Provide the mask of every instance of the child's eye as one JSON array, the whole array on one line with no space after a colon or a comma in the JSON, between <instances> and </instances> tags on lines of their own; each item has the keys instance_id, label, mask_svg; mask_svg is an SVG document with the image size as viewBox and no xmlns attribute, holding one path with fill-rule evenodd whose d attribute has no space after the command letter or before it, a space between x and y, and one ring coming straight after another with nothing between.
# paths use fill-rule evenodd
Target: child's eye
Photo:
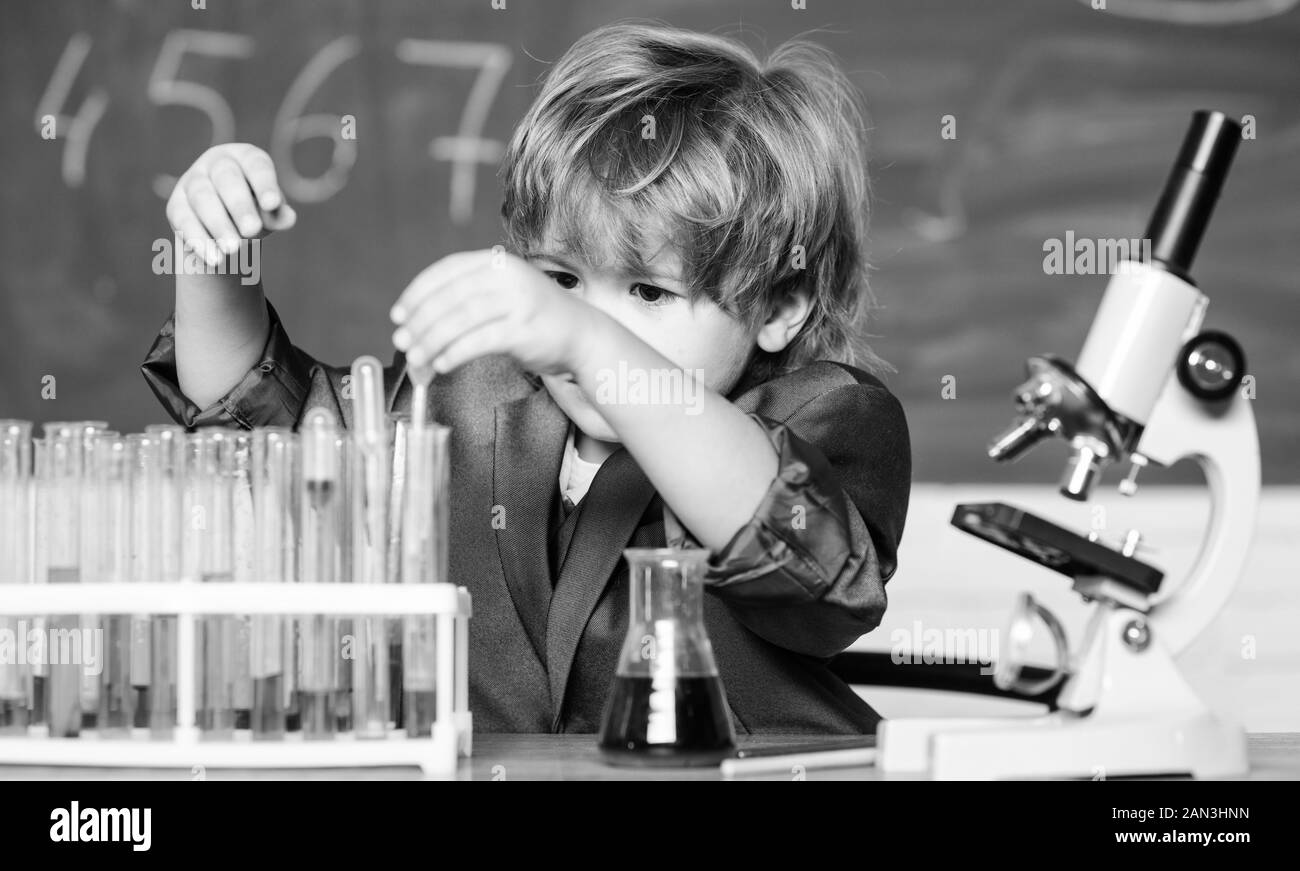
<instances>
[{"instance_id":1,"label":"child's eye","mask_svg":"<svg viewBox=\"0 0 1300 871\"><path fill-rule=\"evenodd\" d=\"M546 271L545 274L552 278L563 288L567 290L576 287L577 277L569 273L557 271Z\"/></svg>"},{"instance_id":2,"label":"child's eye","mask_svg":"<svg viewBox=\"0 0 1300 871\"><path fill-rule=\"evenodd\" d=\"M669 291L660 287L641 283L637 283L632 286L631 292L649 305L660 306L670 304L676 295Z\"/></svg>"}]
</instances>

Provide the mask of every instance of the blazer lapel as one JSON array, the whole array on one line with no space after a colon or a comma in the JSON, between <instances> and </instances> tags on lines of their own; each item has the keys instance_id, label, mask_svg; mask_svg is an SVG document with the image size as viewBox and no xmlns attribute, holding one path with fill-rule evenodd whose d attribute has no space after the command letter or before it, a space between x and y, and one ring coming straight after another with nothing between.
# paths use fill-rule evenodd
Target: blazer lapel
<instances>
[{"instance_id":1,"label":"blazer lapel","mask_svg":"<svg viewBox=\"0 0 1300 871\"><path fill-rule=\"evenodd\" d=\"M569 674L581 636L592 613L619 561L623 559L622 548L632 537L654 494L654 488L626 448L620 448L601 465L583 502L571 544L550 604L546 635L547 663L553 702L553 730L559 728Z\"/></svg>"},{"instance_id":2,"label":"blazer lapel","mask_svg":"<svg viewBox=\"0 0 1300 871\"><path fill-rule=\"evenodd\" d=\"M548 552L549 509L558 478L569 422L544 387L527 396L496 407L493 476L493 503L505 509L498 524L495 512L492 518L505 579L515 606L540 662L547 662L547 617L552 591Z\"/></svg>"}]
</instances>

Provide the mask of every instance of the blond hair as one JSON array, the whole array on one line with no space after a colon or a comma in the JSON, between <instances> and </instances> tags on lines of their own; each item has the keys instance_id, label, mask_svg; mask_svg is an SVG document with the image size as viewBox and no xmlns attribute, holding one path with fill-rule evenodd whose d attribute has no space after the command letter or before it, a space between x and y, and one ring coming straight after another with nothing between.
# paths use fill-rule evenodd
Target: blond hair
<instances>
[{"instance_id":1,"label":"blond hair","mask_svg":"<svg viewBox=\"0 0 1300 871\"><path fill-rule=\"evenodd\" d=\"M870 191L859 93L825 48L803 40L788 40L762 62L745 45L732 39L650 23L626 22L601 27L583 36L556 62L511 140L501 170L505 192L502 211L507 243L522 254L535 250L549 231L565 249L596 265L609 253L634 272L645 272L644 245L656 232L674 245L682 261L682 279L693 298L702 293L752 328L766 321L790 290L806 290L812 309L797 337L779 354L756 350L744 380L755 384L819 359L850 363L879 374L892 368L867 347L855 348L853 333L866 309L873 306L865 250Z\"/></svg>"}]
</instances>

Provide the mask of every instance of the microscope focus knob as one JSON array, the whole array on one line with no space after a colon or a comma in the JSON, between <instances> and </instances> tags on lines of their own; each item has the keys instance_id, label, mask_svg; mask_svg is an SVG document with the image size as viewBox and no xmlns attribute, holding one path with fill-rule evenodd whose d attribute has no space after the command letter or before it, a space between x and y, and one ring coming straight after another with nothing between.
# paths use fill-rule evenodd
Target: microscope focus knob
<instances>
[{"instance_id":1,"label":"microscope focus knob","mask_svg":"<svg viewBox=\"0 0 1300 871\"><path fill-rule=\"evenodd\" d=\"M1176 369L1180 383L1197 398L1208 401L1216 401L1229 398L1241 383L1245 373L1245 360L1244 353L1239 343L1229 335L1220 331L1204 331L1187 341L1178 354Z\"/></svg>"}]
</instances>

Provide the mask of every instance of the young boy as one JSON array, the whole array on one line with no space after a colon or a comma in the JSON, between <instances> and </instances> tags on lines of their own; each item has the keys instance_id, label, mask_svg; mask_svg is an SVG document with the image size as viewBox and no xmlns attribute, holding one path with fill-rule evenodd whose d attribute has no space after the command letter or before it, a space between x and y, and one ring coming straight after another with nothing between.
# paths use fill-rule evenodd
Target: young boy
<instances>
[{"instance_id":1,"label":"young boy","mask_svg":"<svg viewBox=\"0 0 1300 871\"><path fill-rule=\"evenodd\" d=\"M487 731L595 731L613 677L629 611L624 547L674 545L712 549L704 615L737 732L872 733L880 717L827 668L826 662L880 622L904 524L910 488L910 439L901 406L876 376L854 366L850 335L867 292L864 253L867 188L856 91L823 51L808 43L788 42L762 64L742 45L720 37L640 24L618 24L587 34L557 62L510 144L504 162L504 223L509 247L446 256L417 276L392 307L397 353L385 376L390 411L410 410L409 366L433 366L429 416L451 427L450 572L475 598L470 644L471 702L476 729ZM323 404L346 422L351 405L340 397L345 369L325 365L294 346L264 294L226 275L178 275L175 310L144 362L145 378L175 418L186 425L295 425L310 408ZM166 211L188 245L214 259L295 221L266 154L250 145L222 145L208 151L181 177ZM627 382L676 373L679 397L650 401ZM861 365L885 365L868 351Z\"/></svg>"}]
</instances>

